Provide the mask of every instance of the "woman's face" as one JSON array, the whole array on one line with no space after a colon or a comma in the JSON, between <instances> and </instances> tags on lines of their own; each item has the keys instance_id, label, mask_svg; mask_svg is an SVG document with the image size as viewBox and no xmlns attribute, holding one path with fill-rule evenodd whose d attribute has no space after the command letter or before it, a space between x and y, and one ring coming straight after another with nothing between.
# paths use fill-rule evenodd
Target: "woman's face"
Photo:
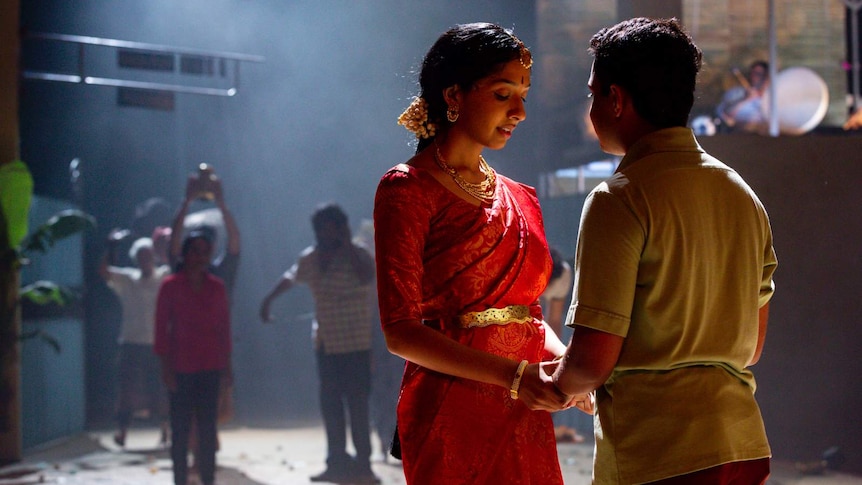
<instances>
[{"instance_id":1,"label":"woman's face","mask_svg":"<svg viewBox=\"0 0 862 485\"><path fill-rule=\"evenodd\" d=\"M479 80L469 91L459 91L460 100L459 104L460 118L452 127L453 130L460 130L480 144L493 149L499 149L505 146L517 125L526 118L525 104L530 84L530 70L525 68L517 59L504 64L503 70Z\"/></svg>"},{"instance_id":2,"label":"woman's face","mask_svg":"<svg viewBox=\"0 0 862 485\"><path fill-rule=\"evenodd\" d=\"M205 271L210 265L212 257L212 245L206 240L202 238L197 238L192 241L188 250L184 256L183 265L184 269L191 271Z\"/></svg>"}]
</instances>

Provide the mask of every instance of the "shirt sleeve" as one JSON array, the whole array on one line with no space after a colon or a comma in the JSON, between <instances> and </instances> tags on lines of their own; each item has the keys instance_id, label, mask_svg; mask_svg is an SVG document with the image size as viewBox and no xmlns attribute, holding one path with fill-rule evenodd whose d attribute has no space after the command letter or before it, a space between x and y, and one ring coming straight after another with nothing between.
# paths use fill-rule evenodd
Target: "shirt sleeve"
<instances>
[{"instance_id":1,"label":"shirt sleeve","mask_svg":"<svg viewBox=\"0 0 862 485\"><path fill-rule=\"evenodd\" d=\"M764 251L764 261L758 302L760 307L762 307L771 300L775 290L775 284L773 278L774 273L777 268L778 262L776 254L773 245L772 232L764 209L764 217L766 217L766 243Z\"/></svg>"},{"instance_id":2,"label":"shirt sleeve","mask_svg":"<svg viewBox=\"0 0 862 485\"><path fill-rule=\"evenodd\" d=\"M637 283L638 267L645 240L645 232L635 215L618 197L600 187L588 196L583 209L577 244L572 304L566 319L566 326L581 325L625 337L628 331Z\"/></svg>"}]
</instances>

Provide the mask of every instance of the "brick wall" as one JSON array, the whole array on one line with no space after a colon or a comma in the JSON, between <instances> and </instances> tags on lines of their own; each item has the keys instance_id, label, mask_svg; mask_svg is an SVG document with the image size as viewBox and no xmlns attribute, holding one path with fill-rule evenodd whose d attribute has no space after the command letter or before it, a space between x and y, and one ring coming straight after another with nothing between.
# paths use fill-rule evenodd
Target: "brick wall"
<instances>
[{"instance_id":1,"label":"brick wall","mask_svg":"<svg viewBox=\"0 0 862 485\"><path fill-rule=\"evenodd\" d=\"M599 29L617 22L620 11L646 15L641 4L633 1L581 0L537 0L538 45L537 70L533 80L545 134L538 148L540 160L545 160L543 168L558 168L582 164L602 156L589 136L584 117L587 106L585 95L591 60L587 52L589 37ZM692 114L710 114L725 90L737 84L731 70L736 66L744 71L752 61L769 58L768 19L767 1L763 0L682 0L682 21L704 53L704 67L699 79L698 96ZM840 0L782 0L776 3L777 69L803 65L812 69L827 83L830 98L829 111L820 126L840 126L846 118L847 75L841 64L848 56L845 50L845 6Z\"/></svg>"},{"instance_id":2,"label":"brick wall","mask_svg":"<svg viewBox=\"0 0 862 485\"><path fill-rule=\"evenodd\" d=\"M707 109L712 101L719 98L724 89L737 84L730 70L735 66L743 70L754 60L769 59L768 17L767 2L762 0L685 0L683 21L704 53L705 65L699 81L700 96L695 109ZM808 67L818 73L828 86L830 106L822 125L842 125L846 117L846 104L847 82L842 63L847 57L845 46L845 9L841 0L783 0L775 4L777 70L798 66Z\"/></svg>"}]
</instances>

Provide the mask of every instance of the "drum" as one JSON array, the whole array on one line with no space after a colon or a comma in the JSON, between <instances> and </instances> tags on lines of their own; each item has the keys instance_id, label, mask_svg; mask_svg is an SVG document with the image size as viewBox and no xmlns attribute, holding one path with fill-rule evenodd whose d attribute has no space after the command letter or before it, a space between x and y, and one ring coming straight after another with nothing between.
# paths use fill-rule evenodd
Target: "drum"
<instances>
[{"instance_id":1,"label":"drum","mask_svg":"<svg viewBox=\"0 0 862 485\"><path fill-rule=\"evenodd\" d=\"M823 79L814 71L805 67L790 67L777 74L775 84L779 133L787 135L802 135L813 129L822 121L826 114L829 101L828 87ZM768 89L763 99L763 108L768 117L771 104L770 97L771 93Z\"/></svg>"}]
</instances>

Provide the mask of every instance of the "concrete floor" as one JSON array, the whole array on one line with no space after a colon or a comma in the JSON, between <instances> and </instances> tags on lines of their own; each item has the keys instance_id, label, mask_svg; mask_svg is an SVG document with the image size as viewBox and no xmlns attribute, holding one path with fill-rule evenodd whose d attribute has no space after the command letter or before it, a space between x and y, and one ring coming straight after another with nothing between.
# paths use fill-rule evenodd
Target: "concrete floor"
<instances>
[{"instance_id":1,"label":"concrete floor","mask_svg":"<svg viewBox=\"0 0 862 485\"><path fill-rule=\"evenodd\" d=\"M172 485L171 463L167 451L158 447L158 430L144 428L130 430L125 449L121 449L112 442L112 430L87 433L28 453L22 463L0 469L0 485L59 484ZM325 437L321 427L281 429L257 429L241 427L227 427L220 431L221 448L218 454L217 485L286 485L310 483L308 477L324 470ZM797 472L793 464L774 462L770 485L862 485L862 478L830 471L822 475L804 475ZM590 483L592 452L592 444L561 443L558 447L566 485L586 485ZM405 484L399 462L390 458L387 462L379 453L373 457L373 470L381 479L381 485Z\"/></svg>"}]
</instances>

